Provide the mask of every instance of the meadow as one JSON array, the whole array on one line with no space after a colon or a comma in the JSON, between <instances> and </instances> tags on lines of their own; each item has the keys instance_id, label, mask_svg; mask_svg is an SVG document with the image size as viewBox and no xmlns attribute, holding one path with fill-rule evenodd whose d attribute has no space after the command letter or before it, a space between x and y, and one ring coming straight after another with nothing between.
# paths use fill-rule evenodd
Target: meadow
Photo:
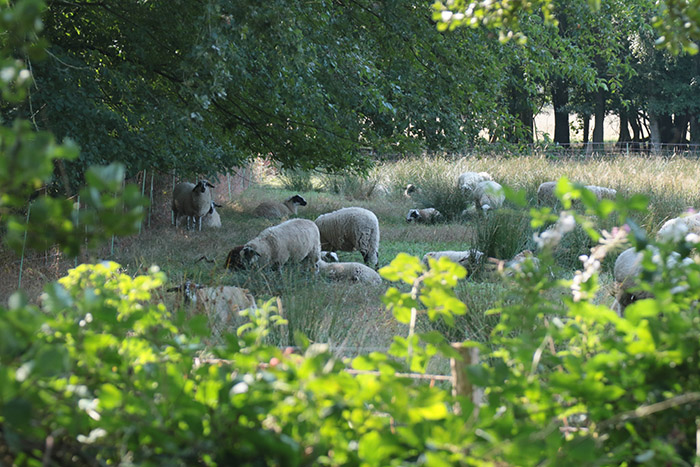
<instances>
[{"instance_id":1,"label":"meadow","mask_svg":"<svg viewBox=\"0 0 700 467\"><path fill-rule=\"evenodd\" d=\"M294 332L301 331L314 342L331 342L339 355L353 355L368 350L388 348L393 335L406 333L386 309L382 298L390 282L377 286L330 282L298 267L285 267L282 272L227 271L223 264L229 250L250 240L265 228L278 222L252 216L253 209L262 200L282 200L299 192L309 204L299 209L298 217L315 219L318 215L348 206L359 206L372 210L379 219L381 234L379 267L389 264L401 251L421 258L427 251L478 249L493 259L508 260L524 249L536 250L530 219L530 209L537 207L536 190L540 183L564 176L575 182L617 188L619 196L644 195L650 200L648 209L633 219L651 235L664 221L700 204L700 191L696 182L700 177L700 163L683 157L591 157L583 159L554 159L541 156L514 157L498 156L480 157L428 156L380 162L365 176L257 170L257 183L230 199L219 199L223 228L199 232L176 229L164 221L118 243L113 258L132 276L156 264L168 275L170 287L188 280L207 285L234 285L248 289L259 301L279 296L283 312L289 323L289 333L274 335L278 345L291 345ZM484 261L456 289L457 296L468 306L468 313L458 319L454 327L419 319L418 329L438 329L455 342L470 338L485 342L499 317L484 312L517 299L510 279L493 270L493 262ZM523 193L527 206L520 206L508 200L502 209L486 215L459 215L469 204L456 187L457 176L464 171L487 171L501 184ZM579 255L588 253L593 244L580 227L566 236L556 252L556 266L550 274L569 279L580 266ZM24 288L35 300L42 283L59 276L72 262L50 268L29 268ZM405 215L410 208L436 206L448 219L433 225L406 224ZM611 273L614 258L607 258L603 264L598 302L609 305L613 302ZM171 307L183 306L181 296L163 291L162 298ZM594 221L598 229L611 229L618 223L614 217ZM363 261L359 252L338 252L342 261ZM403 192L408 182L419 186L419 192L408 199Z\"/></svg>"}]
</instances>

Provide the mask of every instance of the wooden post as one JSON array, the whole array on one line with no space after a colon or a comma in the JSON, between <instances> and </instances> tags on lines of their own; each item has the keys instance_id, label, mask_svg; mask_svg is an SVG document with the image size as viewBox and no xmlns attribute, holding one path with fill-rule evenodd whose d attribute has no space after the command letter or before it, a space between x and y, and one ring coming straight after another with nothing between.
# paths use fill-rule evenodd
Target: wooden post
<instances>
[{"instance_id":1,"label":"wooden post","mask_svg":"<svg viewBox=\"0 0 700 467\"><path fill-rule=\"evenodd\" d=\"M467 366L479 363L479 349L475 347L467 347L460 343L452 343L451 346L461 355L461 362L453 358L450 361L451 371L452 375L453 395L469 397L478 409L481 397L481 391L470 382L466 370ZM461 408L458 403L454 408L456 413L461 413Z\"/></svg>"}]
</instances>

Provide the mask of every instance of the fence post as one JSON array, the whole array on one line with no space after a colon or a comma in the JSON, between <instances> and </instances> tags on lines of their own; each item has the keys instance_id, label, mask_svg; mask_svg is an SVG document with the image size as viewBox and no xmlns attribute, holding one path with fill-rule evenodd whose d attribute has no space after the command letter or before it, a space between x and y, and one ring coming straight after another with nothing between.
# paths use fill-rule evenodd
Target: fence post
<instances>
[{"instance_id":1,"label":"fence post","mask_svg":"<svg viewBox=\"0 0 700 467\"><path fill-rule=\"evenodd\" d=\"M467 347L460 343L452 343L451 346L458 352L461 357L461 362L454 358L450 359L451 375L452 373L453 396L467 396L475 404L475 408L478 409L481 397L481 391L470 382L466 370L467 365L474 365L479 363L479 349L475 347ZM457 404L454 409L456 413L461 413L461 407Z\"/></svg>"},{"instance_id":2,"label":"fence post","mask_svg":"<svg viewBox=\"0 0 700 467\"><path fill-rule=\"evenodd\" d=\"M142 174L142 185L141 196L143 197L145 194L145 188L147 172L145 169ZM141 233L143 224L142 220L139 225L139 236Z\"/></svg>"},{"instance_id":3,"label":"fence post","mask_svg":"<svg viewBox=\"0 0 700 467\"><path fill-rule=\"evenodd\" d=\"M153 169L151 173L150 194L150 200L148 218L148 227L150 230L151 224L151 217L153 206L153 196L154 176L154 172Z\"/></svg>"},{"instance_id":4,"label":"fence post","mask_svg":"<svg viewBox=\"0 0 700 467\"><path fill-rule=\"evenodd\" d=\"M77 199L77 203L75 204L77 213L76 214L76 227L80 226L79 225L79 221L80 201L80 197L78 194ZM76 256L74 262L76 269L78 265L78 256ZM87 241L87 237L86 235L86 239ZM79 256L80 252L78 252Z\"/></svg>"},{"instance_id":5,"label":"fence post","mask_svg":"<svg viewBox=\"0 0 700 467\"><path fill-rule=\"evenodd\" d=\"M27 219L26 223L24 236L21 256L20 265L19 276L18 287L21 291L22 274L23 270L23 263L25 255L25 249L29 224L31 206L31 202L28 206Z\"/></svg>"}]
</instances>

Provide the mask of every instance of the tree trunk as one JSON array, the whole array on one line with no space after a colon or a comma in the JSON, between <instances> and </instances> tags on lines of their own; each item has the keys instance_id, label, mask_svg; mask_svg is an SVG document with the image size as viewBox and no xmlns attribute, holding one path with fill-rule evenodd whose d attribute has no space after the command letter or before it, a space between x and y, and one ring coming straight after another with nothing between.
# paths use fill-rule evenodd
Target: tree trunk
<instances>
[{"instance_id":1,"label":"tree trunk","mask_svg":"<svg viewBox=\"0 0 700 467\"><path fill-rule=\"evenodd\" d=\"M638 118L635 114L635 118L628 118L628 122L632 130L632 142L638 143L642 141L640 125L638 121Z\"/></svg>"},{"instance_id":2,"label":"tree trunk","mask_svg":"<svg viewBox=\"0 0 700 467\"><path fill-rule=\"evenodd\" d=\"M595 117L594 115L595 125L593 135L593 144L599 143L601 152L604 152L604 129L605 107L605 93L604 89L598 89L595 96Z\"/></svg>"},{"instance_id":3,"label":"tree trunk","mask_svg":"<svg viewBox=\"0 0 700 467\"><path fill-rule=\"evenodd\" d=\"M586 114L581 116L581 118L583 122L583 142L585 146L589 143L590 125L590 115Z\"/></svg>"},{"instance_id":4,"label":"tree trunk","mask_svg":"<svg viewBox=\"0 0 700 467\"><path fill-rule=\"evenodd\" d=\"M630 142L631 138L629 130L630 125L629 122L628 111L622 108L619 112L620 130L619 134L618 145L623 145Z\"/></svg>"},{"instance_id":5,"label":"tree trunk","mask_svg":"<svg viewBox=\"0 0 700 467\"><path fill-rule=\"evenodd\" d=\"M689 121L690 119L690 144L700 144L700 119L698 115L691 115Z\"/></svg>"},{"instance_id":6,"label":"tree trunk","mask_svg":"<svg viewBox=\"0 0 700 467\"><path fill-rule=\"evenodd\" d=\"M554 110L555 123L554 132L554 142L564 147L570 147L570 142L569 114L565 107L568 103L568 88L566 84L563 80L555 80L552 91L552 99Z\"/></svg>"},{"instance_id":7,"label":"tree trunk","mask_svg":"<svg viewBox=\"0 0 700 467\"><path fill-rule=\"evenodd\" d=\"M658 119L655 114L649 113L650 133L650 137L651 149L652 153L656 154L660 152L661 144L661 140L660 127Z\"/></svg>"}]
</instances>

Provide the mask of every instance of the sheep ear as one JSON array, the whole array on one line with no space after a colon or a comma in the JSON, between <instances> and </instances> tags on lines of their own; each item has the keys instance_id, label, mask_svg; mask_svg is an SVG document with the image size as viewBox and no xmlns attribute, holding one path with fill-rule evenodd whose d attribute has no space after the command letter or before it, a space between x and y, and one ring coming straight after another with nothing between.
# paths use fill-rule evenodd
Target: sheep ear
<instances>
[{"instance_id":1,"label":"sheep ear","mask_svg":"<svg viewBox=\"0 0 700 467\"><path fill-rule=\"evenodd\" d=\"M211 184L211 183L207 181L205 182L206 186L207 186L211 188L215 188L215 185Z\"/></svg>"}]
</instances>

